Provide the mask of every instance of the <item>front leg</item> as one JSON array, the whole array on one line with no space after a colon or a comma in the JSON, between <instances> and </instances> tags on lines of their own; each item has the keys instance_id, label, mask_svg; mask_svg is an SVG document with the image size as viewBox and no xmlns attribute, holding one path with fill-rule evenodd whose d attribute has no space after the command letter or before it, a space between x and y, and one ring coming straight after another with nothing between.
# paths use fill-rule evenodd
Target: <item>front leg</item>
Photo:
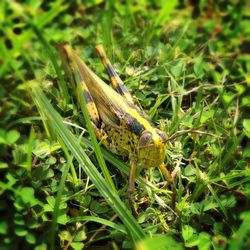
<instances>
[{"instance_id":1,"label":"front leg","mask_svg":"<svg viewBox=\"0 0 250 250\"><path fill-rule=\"evenodd\" d=\"M128 190L128 199L130 207L134 216L137 217L138 215L137 211L135 210L133 194L134 194L135 186L135 181L137 166L135 161L131 160L130 161L130 167L131 167L129 175Z\"/></svg>"},{"instance_id":2,"label":"front leg","mask_svg":"<svg viewBox=\"0 0 250 250\"><path fill-rule=\"evenodd\" d=\"M97 127L93 121L91 121L92 126L94 130L95 134L97 138L101 143L102 144L108 149L109 149L110 143L110 141L108 139L108 134L104 131L102 127L100 128Z\"/></svg>"},{"instance_id":3,"label":"front leg","mask_svg":"<svg viewBox=\"0 0 250 250\"><path fill-rule=\"evenodd\" d=\"M167 169L165 164L163 162L159 167L159 168L161 171L165 179L168 183L168 185L173 183L171 182L173 181L170 173Z\"/></svg>"},{"instance_id":4,"label":"front leg","mask_svg":"<svg viewBox=\"0 0 250 250\"><path fill-rule=\"evenodd\" d=\"M174 180L170 173L167 169L165 164L163 162L159 167L159 168L161 171L164 177L167 182L167 186L170 185L171 185L172 195L171 203L173 209L175 208L176 196L176 188Z\"/></svg>"}]
</instances>

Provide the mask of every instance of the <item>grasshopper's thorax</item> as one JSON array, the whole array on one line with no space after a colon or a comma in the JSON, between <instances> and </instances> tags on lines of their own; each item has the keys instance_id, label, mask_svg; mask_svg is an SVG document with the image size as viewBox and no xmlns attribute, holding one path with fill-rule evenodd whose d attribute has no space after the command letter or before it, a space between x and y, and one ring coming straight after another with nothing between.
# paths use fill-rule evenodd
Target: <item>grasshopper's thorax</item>
<instances>
[{"instance_id":1,"label":"grasshopper's thorax","mask_svg":"<svg viewBox=\"0 0 250 250\"><path fill-rule=\"evenodd\" d=\"M165 132L162 131L158 129L154 128L153 130L149 131L143 131L143 132L138 141L138 153L139 165L143 167L158 167L164 161L166 150L166 140L167 138Z\"/></svg>"}]
</instances>

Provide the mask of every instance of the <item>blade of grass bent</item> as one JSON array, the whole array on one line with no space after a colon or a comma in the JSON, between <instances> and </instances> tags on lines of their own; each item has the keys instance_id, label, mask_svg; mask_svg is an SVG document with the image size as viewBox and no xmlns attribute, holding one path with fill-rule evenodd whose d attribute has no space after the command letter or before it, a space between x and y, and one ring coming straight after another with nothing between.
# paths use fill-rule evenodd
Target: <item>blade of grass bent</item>
<instances>
[{"instance_id":1,"label":"blade of grass bent","mask_svg":"<svg viewBox=\"0 0 250 250\"><path fill-rule=\"evenodd\" d=\"M126 206L120 199L116 192L113 191L100 174L81 147L78 141L65 125L62 120L60 116L54 109L47 98L44 94L39 87L31 86L32 96L36 101L40 107L38 108L43 108L46 115L48 119L54 125L55 131L81 166L85 172L89 177L99 191L103 196L107 202L116 213L124 224L130 237L135 241L141 239L145 237L145 233L134 218L129 210Z\"/></svg>"},{"instance_id":2,"label":"blade of grass bent","mask_svg":"<svg viewBox=\"0 0 250 250\"><path fill-rule=\"evenodd\" d=\"M123 225L118 224L113 222L112 221L97 217L91 216L78 216L71 219L70 219L69 223L75 222L86 221L90 221L99 223L103 225L105 225L112 228L125 234L127 233Z\"/></svg>"},{"instance_id":3,"label":"blade of grass bent","mask_svg":"<svg viewBox=\"0 0 250 250\"><path fill-rule=\"evenodd\" d=\"M112 27L113 17L113 11L115 3L115 1L113 0L107 0L105 6L105 13L103 21L101 23L102 29L102 33L103 41L105 45L105 48L107 48L107 53L109 57L112 61L112 55L113 39Z\"/></svg>"},{"instance_id":4,"label":"blade of grass bent","mask_svg":"<svg viewBox=\"0 0 250 250\"><path fill-rule=\"evenodd\" d=\"M117 192L116 188L110 175L103 157L101 151L100 147L97 141L93 128L91 124L90 116L88 112L87 105L83 94L83 90L81 84L76 77L77 83L77 94L79 103L83 113L87 128L89 133L94 147L94 151L96 155L98 162L99 163L105 179L112 189L113 191Z\"/></svg>"},{"instance_id":5,"label":"blade of grass bent","mask_svg":"<svg viewBox=\"0 0 250 250\"><path fill-rule=\"evenodd\" d=\"M67 175L69 171L70 166L72 162L72 160L68 153L66 148L64 144L63 146L62 147L66 156L68 162L67 163L63 170L62 176L60 181L58 190L55 202L53 215L52 218L52 223L50 231L50 249L53 250L55 249L55 241L56 229L57 219L59 215L59 211L60 203ZM61 143L63 144L65 143Z\"/></svg>"},{"instance_id":6,"label":"blade of grass bent","mask_svg":"<svg viewBox=\"0 0 250 250\"><path fill-rule=\"evenodd\" d=\"M32 160L32 151L34 146L35 134L33 126L32 125L30 132L27 148L27 171L29 176L31 177Z\"/></svg>"}]
</instances>

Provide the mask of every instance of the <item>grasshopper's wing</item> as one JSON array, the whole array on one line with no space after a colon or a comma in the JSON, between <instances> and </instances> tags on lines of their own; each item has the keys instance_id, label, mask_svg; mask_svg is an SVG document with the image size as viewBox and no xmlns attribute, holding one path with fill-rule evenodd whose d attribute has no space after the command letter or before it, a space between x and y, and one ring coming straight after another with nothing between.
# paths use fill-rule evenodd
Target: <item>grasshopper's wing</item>
<instances>
[{"instance_id":1,"label":"grasshopper's wing","mask_svg":"<svg viewBox=\"0 0 250 250\"><path fill-rule=\"evenodd\" d=\"M127 88L124 83L116 72L107 56L105 51L102 45L97 45L96 48L98 54L101 59L104 66L111 81L112 85L112 87L128 101L128 102L133 104L133 99Z\"/></svg>"},{"instance_id":2,"label":"grasshopper's wing","mask_svg":"<svg viewBox=\"0 0 250 250\"><path fill-rule=\"evenodd\" d=\"M75 59L79 69L79 73L86 83L87 86L96 105L102 120L105 124L115 127L119 130L120 123L124 121L130 130L131 131L138 135L140 135L144 130L153 131L152 125L148 117L144 112L140 111L138 107L131 103L126 99L115 91L108 85L99 78L76 54Z\"/></svg>"},{"instance_id":3,"label":"grasshopper's wing","mask_svg":"<svg viewBox=\"0 0 250 250\"><path fill-rule=\"evenodd\" d=\"M88 109L91 117L95 124L100 124L99 119L105 124L114 127L119 128L119 122L121 114L122 113L112 100L123 98L110 87L103 82L89 67L79 58L69 45L64 44L60 46L60 52L64 66L67 72L70 81L76 85L76 79L80 79L83 90L84 97L87 104L94 104L94 112L91 112L91 109ZM92 117L93 113L94 115L97 113L96 117ZM81 93L77 93L78 96ZM116 94L118 96L112 96Z\"/></svg>"},{"instance_id":4,"label":"grasshopper's wing","mask_svg":"<svg viewBox=\"0 0 250 250\"><path fill-rule=\"evenodd\" d=\"M136 107L136 106L129 102L124 97L119 94L108 85L99 78L75 53L72 53L72 56L68 56L68 64L73 64L76 66L70 68L73 69L72 75L74 76L77 74L81 81L85 83L90 93L97 108L99 114L104 124L111 126L119 130L121 122L125 122L131 131L132 131L136 134L141 134L143 130L147 129L148 131L152 130L152 126L147 116ZM67 50L64 51L67 53Z\"/></svg>"}]
</instances>

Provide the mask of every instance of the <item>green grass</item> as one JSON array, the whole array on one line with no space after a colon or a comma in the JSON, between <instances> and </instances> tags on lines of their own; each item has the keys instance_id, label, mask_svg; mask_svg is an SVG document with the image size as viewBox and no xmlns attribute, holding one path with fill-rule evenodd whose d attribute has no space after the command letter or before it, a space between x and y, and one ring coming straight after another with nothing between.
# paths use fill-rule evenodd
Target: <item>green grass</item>
<instances>
[{"instance_id":1,"label":"green grass","mask_svg":"<svg viewBox=\"0 0 250 250\"><path fill-rule=\"evenodd\" d=\"M250 134L249 98L250 73L249 39L250 35L249 6L246 1L201 1L196 6L183 1L114 1L73 1L70 5L61 0L41 4L36 1L27 1L21 4L13 0L0 2L0 30L3 38L0 42L0 115L0 176L0 249L25 249L102 249L182 249L186 248L209 249L248 249L250 245L249 237L250 177L249 165L250 151L249 140ZM117 71L132 93L138 106L147 112L154 123L169 135L165 162L169 170L174 175L175 201L173 205L173 192L168 188L158 169L142 170L136 180L136 208L139 214L137 218L133 217L128 206L127 191L129 168L126 161L115 156L100 145L96 140L83 99L77 100L73 89L65 76L57 50L58 45L63 42L69 43L92 69L108 83L108 79L93 47L101 41Z\"/></svg>"}]
</instances>

